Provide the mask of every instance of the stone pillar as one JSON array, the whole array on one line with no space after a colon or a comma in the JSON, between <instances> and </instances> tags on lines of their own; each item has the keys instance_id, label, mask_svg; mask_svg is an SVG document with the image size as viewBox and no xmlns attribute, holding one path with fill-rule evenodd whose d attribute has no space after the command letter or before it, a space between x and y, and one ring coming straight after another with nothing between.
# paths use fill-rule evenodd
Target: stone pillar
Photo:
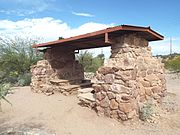
<instances>
[{"instance_id":1,"label":"stone pillar","mask_svg":"<svg viewBox=\"0 0 180 135\"><path fill-rule=\"evenodd\" d=\"M83 67L79 62L75 60L75 57L74 50L65 48L65 49L54 47L50 49L48 49L45 53L45 60L38 61L37 64L31 67L31 71L32 75L31 80L31 87L32 91L40 93L49 93L48 95L53 93L54 90L60 91L60 88L56 86L54 86L51 82L52 80L56 80L60 82L62 81L60 80L67 80L66 84L68 85L73 84L77 84L82 83L82 80L84 80L84 72Z\"/></svg>"},{"instance_id":2,"label":"stone pillar","mask_svg":"<svg viewBox=\"0 0 180 135\"><path fill-rule=\"evenodd\" d=\"M84 72L83 67L79 62L75 60L75 50L66 48L62 49L62 48L53 47L53 48L47 50L45 54L45 58L50 64L53 69L56 73L57 74L57 78L60 79L72 80L76 81L80 83L84 78Z\"/></svg>"},{"instance_id":3,"label":"stone pillar","mask_svg":"<svg viewBox=\"0 0 180 135\"><path fill-rule=\"evenodd\" d=\"M160 102L161 98L164 96L166 89L165 83L164 68L163 64L156 58L152 56L150 47L148 47L148 41L141 37L136 34L127 34L129 35L124 35L115 39L111 47L111 56L107 64L102 67L98 69L96 77L97 83L94 85L96 102L96 108L99 115L105 115L109 117L117 119L126 120L136 117L138 117L138 115L140 104L145 102L150 99L152 99L155 101Z\"/></svg>"}]
</instances>

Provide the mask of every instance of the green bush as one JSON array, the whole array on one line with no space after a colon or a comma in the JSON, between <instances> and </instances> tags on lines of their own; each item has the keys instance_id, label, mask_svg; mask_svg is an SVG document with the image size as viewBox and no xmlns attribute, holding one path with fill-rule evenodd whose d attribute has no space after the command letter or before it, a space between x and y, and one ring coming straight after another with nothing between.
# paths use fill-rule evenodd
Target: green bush
<instances>
[{"instance_id":1,"label":"green bush","mask_svg":"<svg viewBox=\"0 0 180 135\"><path fill-rule=\"evenodd\" d=\"M176 55L175 57L171 57L166 61L165 62L165 68L166 68L172 71L176 72L180 72L180 55Z\"/></svg>"},{"instance_id":2,"label":"green bush","mask_svg":"<svg viewBox=\"0 0 180 135\"><path fill-rule=\"evenodd\" d=\"M32 45L38 43L39 41L40 40L36 38L24 37L14 37L0 36L0 79L0 83L5 83L9 82L13 84L27 85L29 84L29 80L30 66L35 64L38 60L42 59L42 55L37 55L35 50L32 47Z\"/></svg>"},{"instance_id":3,"label":"green bush","mask_svg":"<svg viewBox=\"0 0 180 135\"><path fill-rule=\"evenodd\" d=\"M139 117L141 120L146 121L148 119L150 119L153 113L152 104L148 102L146 103L140 108L139 113Z\"/></svg>"},{"instance_id":4,"label":"green bush","mask_svg":"<svg viewBox=\"0 0 180 135\"><path fill-rule=\"evenodd\" d=\"M81 51L79 55L77 55L76 59L83 65L85 73L86 72L91 72L95 73L98 69L98 68L104 64L104 54L99 54L98 56L94 57L93 58L93 54L87 51Z\"/></svg>"},{"instance_id":5,"label":"green bush","mask_svg":"<svg viewBox=\"0 0 180 135\"><path fill-rule=\"evenodd\" d=\"M25 73L27 74L21 75L18 77L18 85L21 86L29 86L31 82L31 74L29 73Z\"/></svg>"}]
</instances>

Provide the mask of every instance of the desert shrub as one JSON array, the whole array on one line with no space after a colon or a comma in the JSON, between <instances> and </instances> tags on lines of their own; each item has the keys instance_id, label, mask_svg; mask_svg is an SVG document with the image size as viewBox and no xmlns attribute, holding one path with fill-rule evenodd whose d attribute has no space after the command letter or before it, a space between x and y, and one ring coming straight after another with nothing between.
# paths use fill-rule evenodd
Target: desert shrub
<instances>
[{"instance_id":1,"label":"desert shrub","mask_svg":"<svg viewBox=\"0 0 180 135\"><path fill-rule=\"evenodd\" d=\"M13 84L17 84L18 83L27 85L29 82L28 75L25 75L30 73L30 66L35 64L38 60L42 59L42 55L37 55L35 50L32 47L32 45L38 43L40 39L36 38L24 37L16 37L0 36L0 79L0 83L5 83L9 82Z\"/></svg>"},{"instance_id":2,"label":"desert shrub","mask_svg":"<svg viewBox=\"0 0 180 135\"><path fill-rule=\"evenodd\" d=\"M21 75L18 77L18 85L21 86L29 86L31 82L31 74L29 73L25 73L27 74Z\"/></svg>"},{"instance_id":3,"label":"desert shrub","mask_svg":"<svg viewBox=\"0 0 180 135\"><path fill-rule=\"evenodd\" d=\"M79 62L83 65L85 73L86 72L91 72L95 73L98 69L98 68L104 64L104 54L99 54L98 56L94 57L93 58L93 54L87 51L81 51L80 54L77 55L76 58Z\"/></svg>"},{"instance_id":4,"label":"desert shrub","mask_svg":"<svg viewBox=\"0 0 180 135\"><path fill-rule=\"evenodd\" d=\"M171 57L167 60L165 62L165 68L175 72L180 72L180 55L176 55L175 57Z\"/></svg>"},{"instance_id":5,"label":"desert shrub","mask_svg":"<svg viewBox=\"0 0 180 135\"><path fill-rule=\"evenodd\" d=\"M148 102L144 103L144 105L140 108L139 113L139 118L144 121L147 121L145 120L150 119L153 113L152 104Z\"/></svg>"}]
</instances>

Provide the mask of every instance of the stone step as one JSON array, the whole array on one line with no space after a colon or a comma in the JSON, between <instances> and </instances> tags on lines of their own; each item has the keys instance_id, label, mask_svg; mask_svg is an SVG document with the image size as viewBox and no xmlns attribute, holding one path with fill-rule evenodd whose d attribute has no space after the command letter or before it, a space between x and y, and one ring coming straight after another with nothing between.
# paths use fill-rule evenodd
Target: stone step
<instances>
[{"instance_id":1,"label":"stone step","mask_svg":"<svg viewBox=\"0 0 180 135\"><path fill-rule=\"evenodd\" d=\"M69 80L59 79L51 79L50 82L55 83L65 83L69 82Z\"/></svg>"},{"instance_id":2,"label":"stone step","mask_svg":"<svg viewBox=\"0 0 180 135\"><path fill-rule=\"evenodd\" d=\"M91 87L92 85L92 83L83 83L78 85L74 85L60 86L59 88L64 91L68 91L66 92L71 91L77 91L82 88Z\"/></svg>"},{"instance_id":3,"label":"stone step","mask_svg":"<svg viewBox=\"0 0 180 135\"><path fill-rule=\"evenodd\" d=\"M86 85L91 83L91 80L79 80L75 79L77 80L72 80L58 79L51 79L50 82L51 84L59 86L71 85L74 84L74 85L78 83L78 84L81 83L80 85L83 85L81 86Z\"/></svg>"},{"instance_id":4,"label":"stone step","mask_svg":"<svg viewBox=\"0 0 180 135\"><path fill-rule=\"evenodd\" d=\"M59 86L69 85L70 84L70 80L58 79L51 79L50 82L51 84Z\"/></svg>"},{"instance_id":5,"label":"stone step","mask_svg":"<svg viewBox=\"0 0 180 135\"><path fill-rule=\"evenodd\" d=\"M60 89L68 92L69 91L71 91L78 90L80 86L78 85L68 85L66 86L61 86Z\"/></svg>"},{"instance_id":6,"label":"stone step","mask_svg":"<svg viewBox=\"0 0 180 135\"><path fill-rule=\"evenodd\" d=\"M89 92L90 93L87 93L79 94L78 97L80 100L85 101L95 102L95 99L94 94L93 94Z\"/></svg>"},{"instance_id":7,"label":"stone step","mask_svg":"<svg viewBox=\"0 0 180 135\"><path fill-rule=\"evenodd\" d=\"M91 93L94 89L91 87L87 88L80 89L79 88L78 93Z\"/></svg>"}]
</instances>

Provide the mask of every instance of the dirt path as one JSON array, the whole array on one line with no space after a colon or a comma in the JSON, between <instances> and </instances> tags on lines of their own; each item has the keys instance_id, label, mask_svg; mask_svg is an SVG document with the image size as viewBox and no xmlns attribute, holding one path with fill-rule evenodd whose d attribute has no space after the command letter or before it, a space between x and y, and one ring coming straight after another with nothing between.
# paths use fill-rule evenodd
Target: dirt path
<instances>
[{"instance_id":1,"label":"dirt path","mask_svg":"<svg viewBox=\"0 0 180 135\"><path fill-rule=\"evenodd\" d=\"M157 124L153 124L140 122L131 122L121 123L111 119L105 117L101 117L97 116L95 112L87 108L84 108L78 105L78 99L74 96L64 96L60 94L55 94L51 96L46 96L42 94L38 94L30 92L30 87L20 87L15 89L15 93L7 96L11 103L12 101L13 107L4 102L2 103L3 113L0 113L0 132L6 129L13 128L17 129L28 128L36 128L45 130L49 132L55 133L58 135L113 135L161 135L180 135L180 113L178 109L180 108L180 79L173 79L167 75L167 85L169 92L168 96L166 100L169 104L173 106L175 105L177 109L173 112L165 114Z\"/></svg>"}]
</instances>

